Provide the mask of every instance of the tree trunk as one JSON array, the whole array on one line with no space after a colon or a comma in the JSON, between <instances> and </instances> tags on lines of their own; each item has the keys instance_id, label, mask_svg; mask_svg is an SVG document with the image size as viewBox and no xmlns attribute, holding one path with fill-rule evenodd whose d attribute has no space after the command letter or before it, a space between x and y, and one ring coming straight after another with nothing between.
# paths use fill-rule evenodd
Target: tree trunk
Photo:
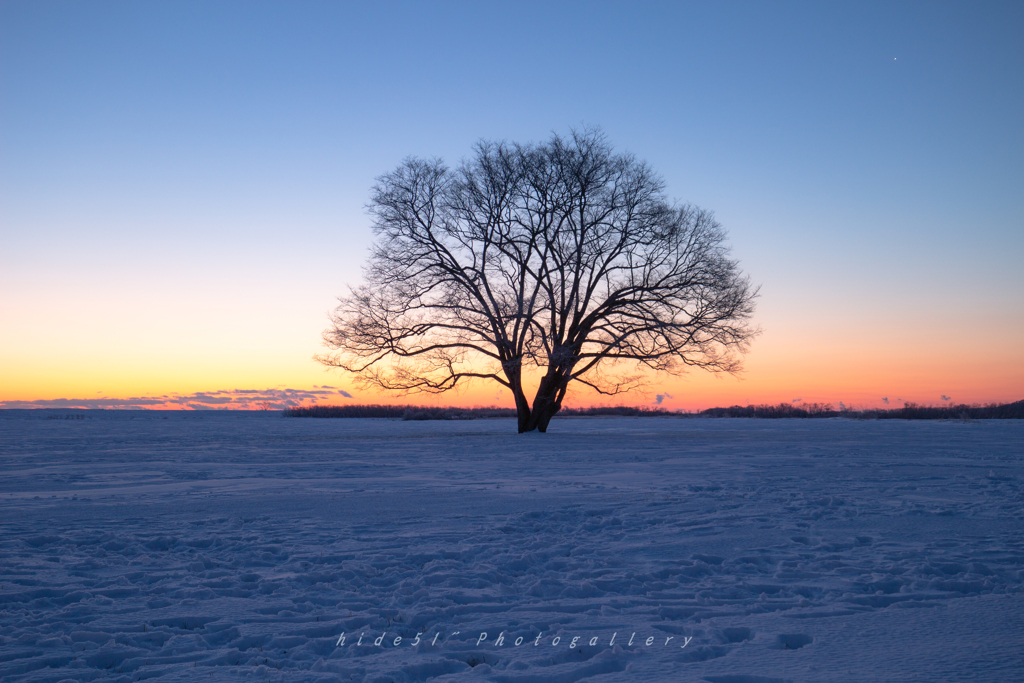
<instances>
[{"instance_id":1,"label":"tree trunk","mask_svg":"<svg viewBox=\"0 0 1024 683\"><path fill-rule=\"evenodd\" d=\"M512 391L517 411L518 427L519 434L533 429L528 427L531 414L530 405L523 390L520 366L517 362L516 364L509 364L505 366L505 374L509 381L511 391Z\"/></svg>"},{"instance_id":2,"label":"tree trunk","mask_svg":"<svg viewBox=\"0 0 1024 683\"><path fill-rule=\"evenodd\" d=\"M520 418L520 433L536 430L545 433L551 419L561 408L561 401L564 396L567 382L560 373L549 373L541 381L524 429L521 417Z\"/></svg>"},{"instance_id":3,"label":"tree trunk","mask_svg":"<svg viewBox=\"0 0 1024 683\"><path fill-rule=\"evenodd\" d=\"M536 430L545 433L552 417L559 412L568 384L568 371L563 368L551 367L541 381L534 399L532 409L523 389L519 366L510 364L504 368L516 405L518 425L518 432L523 433Z\"/></svg>"},{"instance_id":4,"label":"tree trunk","mask_svg":"<svg viewBox=\"0 0 1024 683\"><path fill-rule=\"evenodd\" d=\"M513 390L516 406L518 422L518 432L522 433L533 430L528 426L530 421L531 413L530 406L520 386Z\"/></svg>"}]
</instances>

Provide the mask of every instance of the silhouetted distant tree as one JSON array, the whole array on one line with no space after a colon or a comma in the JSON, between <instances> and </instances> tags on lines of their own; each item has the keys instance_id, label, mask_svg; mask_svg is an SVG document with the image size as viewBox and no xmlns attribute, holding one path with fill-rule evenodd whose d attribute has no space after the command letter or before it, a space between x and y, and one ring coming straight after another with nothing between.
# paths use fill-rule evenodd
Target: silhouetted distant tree
<instances>
[{"instance_id":1,"label":"silhouetted distant tree","mask_svg":"<svg viewBox=\"0 0 1024 683\"><path fill-rule=\"evenodd\" d=\"M639 387L645 369L675 373L687 366L734 373L754 331L748 324L756 292L727 251L724 232L709 211L666 200L663 181L642 161L613 151L600 131L587 130L539 144L478 143L473 157L452 169L437 159L408 158L394 171L378 178L369 207L377 238L365 274L365 282L341 299L323 339L334 352L316 357L322 363L354 373L363 384L403 392L445 392L470 379L492 379L512 391L517 409L519 431L546 430L573 380L608 395ZM532 366L543 370L532 406L524 391L524 369Z\"/></svg>"}]
</instances>

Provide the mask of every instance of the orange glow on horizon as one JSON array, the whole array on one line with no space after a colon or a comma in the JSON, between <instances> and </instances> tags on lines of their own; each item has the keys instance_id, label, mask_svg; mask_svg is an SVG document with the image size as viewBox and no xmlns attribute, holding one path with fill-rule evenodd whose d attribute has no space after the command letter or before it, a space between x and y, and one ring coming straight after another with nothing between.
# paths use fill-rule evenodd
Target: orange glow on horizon
<instances>
[{"instance_id":1,"label":"orange glow on horizon","mask_svg":"<svg viewBox=\"0 0 1024 683\"><path fill-rule=\"evenodd\" d=\"M712 407L789 402L844 404L853 408L884 408L883 397L889 398L888 407L899 407L898 400L927 405L943 405L942 395L957 404L1006 403L1024 399L1024 373L1019 365L1010 370L996 359L964 364L936 374L934 362L924 357L913 362L897 357L856 363L845 353L842 365L828 353L801 353L798 362L788 354L776 357L763 353L748 356L744 372L740 376L718 375L696 370L681 376L652 376L646 387L626 394L605 397L580 384L571 387L564 404L573 407L612 406L659 406L666 409L696 411ZM494 382L475 381L445 394L396 394L356 387L350 379L310 364L306 367L267 367L253 373L240 368L213 368L197 364L190 366L187 372L149 368L120 368L121 372L83 372L68 378L55 371L42 377L26 372L9 374L0 390L0 403L74 399L83 400L139 398L153 400L166 397L167 401L147 403L147 409L183 409L183 399L198 394L227 396L236 391L248 391L254 394L292 390L298 392L319 391L322 395L301 400L299 404L365 404L473 407L514 407L510 391ZM234 400L222 407L255 408L258 400ZM536 382L527 386L531 401ZM283 376L296 380L284 383L275 380ZM347 399L340 391L348 392L352 397Z\"/></svg>"},{"instance_id":2,"label":"orange glow on horizon","mask_svg":"<svg viewBox=\"0 0 1024 683\"><path fill-rule=\"evenodd\" d=\"M49 334L35 312L7 309L14 323L0 339L0 407L16 402L169 397L167 403L146 403L151 408L181 408L181 396L214 392L282 390L310 391L326 385L353 395L318 395L315 402L513 407L511 394L498 383L477 381L443 395L398 395L361 388L342 373L324 368L311 359L320 348L317 332L325 325L323 311L311 306L264 320L255 309L229 314L211 310L193 316L184 336L141 334L129 327L104 327L80 317L81 329L93 331L71 347ZM977 335L993 339L983 354L964 355L957 340L918 328L891 331L883 347L868 327L809 326L766 310L766 332L755 340L740 377L714 375L695 369L682 376L653 376L645 389L621 396L602 396L579 384L570 390L566 406L656 405L658 394L665 409L694 411L717 406L788 403L794 400L871 408L899 405L896 400L941 406L945 395L955 403L1005 403L1024 399L1024 349L1011 342L1020 338L1015 328L992 333L980 329ZM239 329L248 329L249 338L239 338Z\"/></svg>"}]
</instances>

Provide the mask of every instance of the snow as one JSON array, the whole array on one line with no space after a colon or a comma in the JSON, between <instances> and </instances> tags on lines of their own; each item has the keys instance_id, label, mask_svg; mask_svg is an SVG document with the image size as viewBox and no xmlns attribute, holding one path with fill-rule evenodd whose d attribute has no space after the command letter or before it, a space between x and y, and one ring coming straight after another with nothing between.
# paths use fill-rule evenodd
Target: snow
<instances>
[{"instance_id":1,"label":"snow","mask_svg":"<svg viewBox=\"0 0 1024 683\"><path fill-rule=\"evenodd\" d=\"M452 422L286 419L273 412L2 411L0 415L0 681L168 680L341 681L489 680L513 683L660 680L756 683L787 680L850 681L1021 680L1024 673L1024 422L897 421L628 418L555 418L548 434L516 435L511 419Z\"/></svg>"}]
</instances>

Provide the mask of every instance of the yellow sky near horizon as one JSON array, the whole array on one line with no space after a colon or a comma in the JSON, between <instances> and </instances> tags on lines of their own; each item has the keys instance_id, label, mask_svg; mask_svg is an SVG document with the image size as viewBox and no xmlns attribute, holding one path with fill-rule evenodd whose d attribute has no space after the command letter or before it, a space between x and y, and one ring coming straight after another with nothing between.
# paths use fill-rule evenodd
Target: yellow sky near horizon
<instances>
[{"instance_id":1,"label":"yellow sky near horizon","mask_svg":"<svg viewBox=\"0 0 1024 683\"><path fill-rule=\"evenodd\" d=\"M472 382L462 391L441 395L391 395L358 387L348 376L315 363L312 355L324 351L320 339L339 279L327 274L287 290L264 285L243 287L226 281L207 280L208 290L191 281L168 286L169 274L137 285L121 277L78 286L72 282L40 278L37 287L0 300L0 403L76 399L148 397L173 394L281 388L304 390L326 385L351 393L352 400L335 394L334 402L438 404L464 406L513 405L508 391L494 383ZM900 322L873 317L867 307L848 304L833 306L786 300L793 297L784 293L762 294L754 321L763 331L753 342L741 376L717 376L695 369L680 377L655 376L644 390L615 397L602 396L580 386L569 394L567 405L650 405L660 393L667 408L693 410L718 406L803 401L881 408L883 397L939 405L944 395L959 403L1011 402L1024 398L1024 344L1024 321L975 309L959 312L960 335L948 334L946 321L909 311Z\"/></svg>"},{"instance_id":2,"label":"yellow sky near horizon","mask_svg":"<svg viewBox=\"0 0 1024 683\"><path fill-rule=\"evenodd\" d=\"M69 346L56 336L33 334L30 328L0 337L0 402L142 397L242 390L294 389L307 390L327 385L351 393L351 400L336 393L314 399L320 403L370 403L472 406L513 405L509 392L494 382L471 382L461 390L441 395L397 395L361 388L348 375L319 366L311 357L319 351L316 315L288 317L283 310L274 311L266 323L249 323L249 343L241 343L236 332L250 315L242 309L233 314L215 311L206 319L192 315L192 328L165 337L144 319L129 319L103 329L70 319L94 333ZM957 403L1011 402L1024 398L1024 352L1008 343L990 345L984 354L962 354L953 343L943 344L935 340L916 346L892 336L886 345L877 348L843 329L832 335L823 330L790 330L762 319L763 333L755 340L740 376L716 375L695 369L681 376L653 376L645 389L618 396L602 396L579 384L568 396L566 405L653 405L661 394L664 408L695 410L718 406L787 402L797 400L863 407L883 407L883 397L925 404L941 404L945 395Z\"/></svg>"}]
</instances>

